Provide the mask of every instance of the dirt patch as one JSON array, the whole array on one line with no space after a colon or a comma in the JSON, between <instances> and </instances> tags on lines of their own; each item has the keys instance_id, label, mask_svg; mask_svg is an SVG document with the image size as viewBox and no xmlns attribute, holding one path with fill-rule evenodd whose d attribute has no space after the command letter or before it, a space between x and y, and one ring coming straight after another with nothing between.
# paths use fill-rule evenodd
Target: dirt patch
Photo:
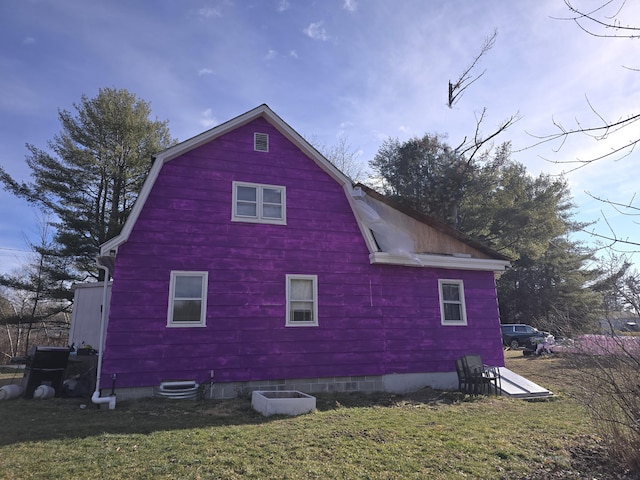
<instances>
[{"instance_id":1,"label":"dirt patch","mask_svg":"<svg viewBox=\"0 0 640 480\"><path fill-rule=\"evenodd\" d=\"M611 459L606 449L598 437L594 435L584 435L577 438L572 439L572 445L566 449L570 457L569 465L560 465L556 464L548 468L543 468L532 474L520 478L524 480L569 479L585 480L600 479L633 480L640 480L640 473L628 471L623 469Z\"/></svg>"},{"instance_id":2,"label":"dirt patch","mask_svg":"<svg viewBox=\"0 0 640 480\"><path fill-rule=\"evenodd\" d=\"M238 414L238 410L247 408L244 404L241 407L237 402L229 401L223 401L225 402L215 403L211 406L203 410L202 409L202 413L218 417L232 417Z\"/></svg>"},{"instance_id":3,"label":"dirt patch","mask_svg":"<svg viewBox=\"0 0 640 480\"><path fill-rule=\"evenodd\" d=\"M453 403L463 397L465 395L459 392L454 392L437 390L427 387L417 391L399 396L405 401L421 403L447 403L445 404Z\"/></svg>"}]
</instances>

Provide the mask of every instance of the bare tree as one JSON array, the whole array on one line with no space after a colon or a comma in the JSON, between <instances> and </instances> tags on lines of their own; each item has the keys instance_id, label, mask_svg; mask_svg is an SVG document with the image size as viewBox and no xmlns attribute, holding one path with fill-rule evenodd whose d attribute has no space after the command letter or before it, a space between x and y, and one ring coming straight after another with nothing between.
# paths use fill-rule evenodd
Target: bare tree
<instances>
[{"instance_id":1,"label":"bare tree","mask_svg":"<svg viewBox=\"0 0 640 480\"><path fill-rule=\"evenodd\" d=\"M584 10L575 6L571 0L563 0L570 13L569 17L564 17L559 19L574 22L580 29L592 36L603 38L640 38L640 27L636 27L632 25L623 23L622 12L628 0L608 0L592 9Z\"/></svg>"},{"instance_id":2,"label":"bare tree","mask_svg":"<svg viewBox=\"0 0 640 480\"><path fill-rule=\"evenodd\" d=\"M50 222L45 218L38 219L38 243L27 242L33 252L29 264L25 265L8 275L0 274L0 285L5 287L7 299L12 306L7 315L0 318L3 323L14 326L16 333L15 341L9 342L17 350L22 342L25 356L28 352L32 332L36 329L46 331L51 326L58 323L58 319L62 316L62 324L67 324L65 313L71 309L71 302L65 297L69 287L64 278L56 278L51 272L60 270L60 263L66 260L51 253L52 236ZM8 335L11 329L7 329ZM13 356L18 352L14 351Z\"/></svg>"},{"instance_id":3,"label":"bare tree","mask_svg":"<svg viewBox=\"0 0 640 480\"><path fill-rule=\"evenodd\" d=\"M592 36L602 38L631 40L640 38L640 27L631 25L625 17L626 12L627 0L603 0L595 8L585 9L576 6L573 0L563 0L569 13L566 17L556 17L557 20L573 22L583 31ZM549 142L559 142L559 146L554 150L559 151L569 138L579 135L584 135L595 141L606 141L614 134L632 125L640 119L640 113L632 113L615 119L607 118L587 97L586 102L593 115L593 119L587 123L577 118L574 125L568 127L554 119L555 132L547 135L532 135L539 140L534 146ZM631 154L640 140L634 135L631 139L626 141L603 154L592 158L560 161L564 164L574 164L573 171L606 158L621 158ZM621 67L637 71L639 67L627 66ZM637 22L636 18L631 19Z\"/></svg>"},{"instance_id":4,"label":"bare tree","mask_svg":"<svg viewBox=\"0 0 640 480\"><path fill-rule=\"evenodd\" d=\"M640 141L640 136L632 128L640 119L640 113L632 113L616 118L609 118L586 97L586 102L592 115L591 120L575 119L573 125L568 126L553 118L554 132L544 135L531 135L538 140L532 147L551 142L558 145L553 150L559 152L570 138L584 136L589 140L597 142L614 141L613 134L620 134L623 130L631 135L605 152L589 158L576 158L572 160L559 160L550 162L569 166L566 174L606 159L619 160L632 154ZM582 31L594 37L610 39L614 41L640 39L640 27L632 25L626 16L628 12L628 0L603 0L594 6L588 8L578 7L575 0L564 0L569 15L555 19L574 23ZM593 229L583 231L604 242L609 249L619 245L628 248L640 247L637 241L617 235L604 212L601 213L608 230L606 233L597 232ZM629 217L633 223L640 223L636 218L640 216L640 206L634 205L635 195L627 202L594 196L586 192L593 198L614 209L616 213ZM638 67L622 66L622 68L638 71ZM638 21L635 17L632 21Z\"/></svg>"},{"instance_id":5,"label":"bare tree","mask_svg":"<svg viewBox=\"0 0 640 480\"><path fill-rule=\"evenodd\" d=\"M486 148L485 153L492 149L492 141L499 135L505 131L520 118L518 113L511 116L499 124L497 128L491 133L487 135L483 134L482 127L486 117L487 109L485 106L480 113L476 113L476 125L473 135L464 137L460 144L453 150L459 155L466 158L468 162L471 162L477 154ZM448 87L448 107L452 108L460 99L469 87L478 80L486 73L486 69L478 74L474 73L481 59L495 46L498 33L497 29L494 29L493 33L485 39L478 54L474 58L470 64L458 77L455 81L449 80Z\"/></svg>"},{"instance_id":6,"label":"bare tree","mask_svg":"<svg viewBox=\"0 0 640 480\"><path fill-rule=\"evenodd\" d=\"M486 69L477 75L474 75L474 70L481 59L486 53L492 49L495 44L498 32L495 28L493 33L484 40L479 54L476 55L471 63L454 82L449 81L448 86L448 105L450 109L457 103L469 86L478 80L486 73Z\"/></svg>"},{"instance_id":7,"label":"bare tree","mask_svg":"<svg viewBox=\"0 0 640 480\"><path fill-rule=\"evenodd\" d=\"M603 242L603 246L599 249L608 249L615 250L619 244L624 245L628 253L636 252L640 250L640 242L635 241L628 237L623 237L619 235L611 225L605 212L601 210L601 215L607 226L608 233L604 233L596 232L594 228L581 228L582 231ZM632 223L640 225L640 207L633 205L637 195L634 194L629 202L625 203L617 202L610 199L597 196L590 193L586 192L593 199L608 205L614 209L617 214L623 215L630 219ZM630 251L628 247L633 248Z\"/></svg>"},{"instance_id":8,"label":"bare tree","mask_svg":"<svg viewBox=\"0 0 640 480\"><path fill-rule=\"evenodd\" d=\"M361 153L359 149L352 146L349 142L348 137L342 133L337 136L337 143L331 146L327 146L312 136L310 141L315 148L319 151L337 168L355 182L363 182L367 176L365 165L359 157Z\"/></svg>"},{"instance_id":9,"label":"bare tree","mask_svg":"<svg viewBox=\"0 0 640 480\"><path fill-rule=\"evenodd\" d=\"M466 136L454 150L461 156L466 158L467 162L471 162L479 152L486 148L486 152L490 151L493 145L492 142L496 137L505 131L521 118L518 113L512 115L500 123L496 129L491 133L485 136L482 132L482 125L485 119L487 109L483 108L480 114L476 114L476 125L474 133L471 137Z\"/></svg>"},{"instance_id":10,"label":"bare tree","mask_svg":"<svg viewBox=\"0 0 640 480\"><path fill-rule=\"evenodd\" d=\"M620 459L635 472L640 468L640 419L639 373L640 359L638 338L619 335L612 326L610 336L594 337L585 342L582 354L569 357L583 375L583 390L578 398L584 405L596 423L598 433L605 439L608 446L608 453ZM576 118L574 125L568 128L554 119L555 133L536 137L540 143L559 142L557 150L561 149L569 138L583 135L596 142L611 140L612 135L624 131L633 133L629 139L622 142L602 155L560 163L570 164L576 170L605 159L620 159L633 153L640 139L631 127L640 119L640 113L631 113L618 118L608 118L587 98L587 103L593 115L593 119L587 123ZM570 21L588 35L613 41L640 38L640 28L625 20L628 5L627 0L603 0L594 7L585 8L576 6L575 0L563 0L570 14L558 20ZM613 266L592 289L603 293L604 309L608 316L619 308L640 315L640 275L631 269L630 259L612 257L615 261ZM610 256L618 243L628 246L640 246L637 242L627 238L622 238L615 232L603 212L603 217L609 230L609 234L586 232L605 242ZM633 223L640 214L640 208L634 204L635 194L628 203L590 195L611 207L619 214L626 215ZM622 66L636 72L638 67ZM608 312L608 307L614 307L612 312Z\"/></svg>"},{"instance_id":11,"label":"bare tree","mask_svg":"<svg viewBox=\"0 0 640 480\"><path fill-rule=\"evenodd\" d=\"M532 136L538 140L532 147L551 142L559 142L559 146L553 149L557 152L562 149L568 139L577 135L583 135L598 142L607 140L614 134L632 125L640 119L640 114L631 114L615 120L606 119L604 115L597 110L587 98L587 104L597 120L596 123L586 125L577 118L574 127L567 127L554 118L553 123L556 131L550 134ZM566 173L574 171L604 159L620 159L632 154L640 138L633 138L613 148L601 155L585 159L564 160L552 162L573 165Z\"/></svg>"}]
</instances>

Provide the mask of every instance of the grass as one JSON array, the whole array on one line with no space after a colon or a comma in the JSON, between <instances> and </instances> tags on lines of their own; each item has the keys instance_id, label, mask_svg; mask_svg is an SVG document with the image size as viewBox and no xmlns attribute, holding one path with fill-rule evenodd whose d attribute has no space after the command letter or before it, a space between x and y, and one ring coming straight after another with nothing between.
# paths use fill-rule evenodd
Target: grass
<instances>
[{"instance_id":1,"label":"grass","mask_svg":"<svg viewBox=\"0 0 640 480\"><path fill-rule=\"evenodd\" d=\"M342 394L317 396L317 412L297 417L264 417L253 411L247 398L221 401L200 401L156 399L119 402L115 411L90 406L80 410L81 399L17 400L0 402L0 479L54 478L220 479L269 478L292 479L366 479L547 478L606 478L610 467L585 412L571 399L571 373L560 358L527 359L518 352L508 352L508 367L559 394L554 401L528 402L500 397L470 398L454 392L439 392L428 389L409 395L374 394Z\"/></svg>"}]
</instances>

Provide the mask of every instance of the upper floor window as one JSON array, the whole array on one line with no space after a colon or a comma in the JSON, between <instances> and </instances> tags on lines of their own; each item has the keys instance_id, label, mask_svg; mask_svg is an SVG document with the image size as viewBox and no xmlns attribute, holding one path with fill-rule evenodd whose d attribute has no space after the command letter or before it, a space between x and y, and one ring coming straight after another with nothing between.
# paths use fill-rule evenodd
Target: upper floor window
<instances>
[{"instance_id":1,"label":"upper floor window","mask_svg":"<svg viewBox=\"0 0 640 480\"><path fill-rule=\"evenodd\" d=\"M208 277L208 272L171 271L168 316L168 321L167 326L172 327L181 327L206 326L206 308Z\"/></svg>"},{"instance_id":2,"label":"upper floor window","mask_svg":"<svg viewBox=\"0 0 640 480\"><path fill-rule=\"evenodd\" d=\"M439 292L441 316L441 321L442 325L467 325L464 291L463 280L441 280L438 281L439 287Z\"/></svg>"},{"instance_id":3,"label":"upper floor window","mask_svg":"<svg viewBox=\"0 0 640 480\"><path fill-rule=\"evenodd\" d=\"M317 283L317 275L287 275L286 280L287 284L286 289L287 306L286 321L286 326L318 326L318 320Z\"/></svg>"},{"instance_id":4,"label":"upper floor window","mask_svg":"<svg viewBox=\"0 0 640 480\"><path fill-rule=\"evenodd\" d=\"M263 223L286 224L286 190L284 186L278 186L257 184L241 182L233 182L233 209L232 220L237 221Z\"/></svg>"}]
</instances>

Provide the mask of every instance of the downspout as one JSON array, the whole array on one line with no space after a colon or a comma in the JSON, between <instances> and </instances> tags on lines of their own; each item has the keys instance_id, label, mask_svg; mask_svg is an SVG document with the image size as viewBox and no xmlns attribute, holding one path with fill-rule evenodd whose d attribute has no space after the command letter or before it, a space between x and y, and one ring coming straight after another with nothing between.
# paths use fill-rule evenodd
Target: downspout
<instances>
[{"instance_id":1,"label":"downspout","mask_svg":"<svg viewBox=\"0 0 640 480\"><path fill-rule=\"evenodd\" d=\"M97 368L96 383L96 388L91 398L92 402L95 404L108 404L109 411L115 409L116 403L116 396L112 389L112 395L105 397L100 397L100 384L102 369L102 364L104 348L107 311L108 282L110 273L108 267L101 264L99 260L97 260L97 267L105 272L102 301L101 321Z\"/></svg>"}]
</instances>

